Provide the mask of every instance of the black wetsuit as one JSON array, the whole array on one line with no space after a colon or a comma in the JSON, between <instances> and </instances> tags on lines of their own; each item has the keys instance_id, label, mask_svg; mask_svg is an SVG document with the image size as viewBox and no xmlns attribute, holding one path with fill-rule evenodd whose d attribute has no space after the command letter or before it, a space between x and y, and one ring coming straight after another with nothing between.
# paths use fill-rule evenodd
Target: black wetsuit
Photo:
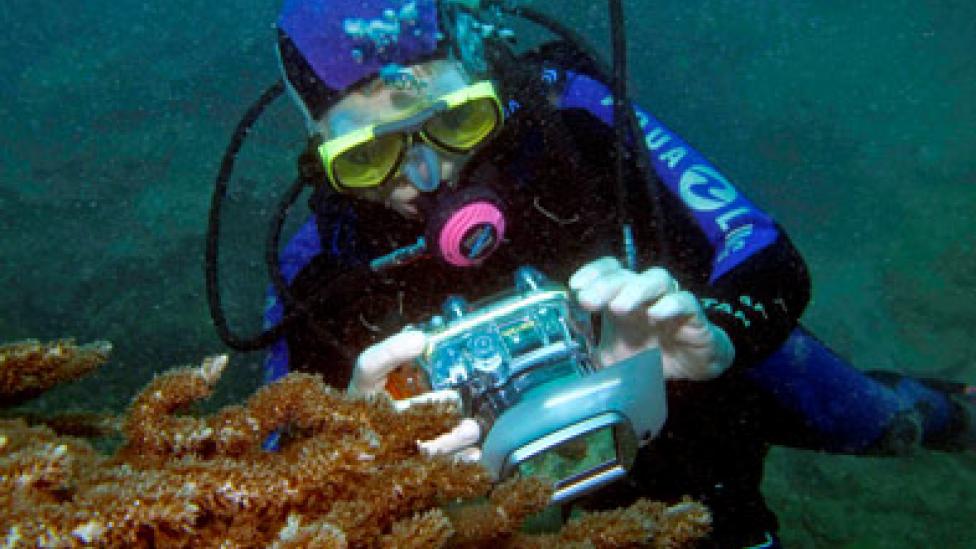
<instances>
[{"instance_id":1,"label":"black wetsuit","mask_svg":"<svg viewBox=\"0 0 976 549\"><path fill-rule=\"evenodd\" d=\"M554 280L565 282L579 266L603 256L621 254L614 190L614 132L596 113L557 101L541 102L539 96L558 97L576 76L558 65L536 61L542 85L509 88L509 111L503 133L469 162L465 178L488 182L506 198L509 229L504 244L480 268L460 269L429 259L373 276L365 267L369 260L415 242L423 227L382 206L319 190L309 202L315 216L285 252L286 274L295 300L313 304L311 312L293 325L269 359L268 379L281 375L287 369L319 372L332 386L346 387L356 355L365 347L437 312L447 295L460 294L474 300L511 287L513 271L520 265L533 265ZM748 376L751 369L779 348L795 329L809 297L810 285L804 262L785 234L771 223L768 242L750 249L717 277L718 255L730 252L717 247L686 199L652 173L649 180L643 180L629 161L629 205L634 218L641 268L659 265L667 268L683 286L701 299L709 319L728 333L737 352L733 366L719 378L708 382L668 381L668 420L661 434L640 452L630 478L585 500L587 507L607 507L625 504L638 497L673 501L688 494L709 506L715 515L712 543L723 548L763 543L767 532L776 532L777 522L760 493L764 457L773 442L822 449L822 436L809 434L809 421ZM648 188L660 195L662 217L654 220ZM266 318L271 325L282 315L280 309ZM338 282L331 292L322 300L322 288Z\"/></svg>"}]
</instances>

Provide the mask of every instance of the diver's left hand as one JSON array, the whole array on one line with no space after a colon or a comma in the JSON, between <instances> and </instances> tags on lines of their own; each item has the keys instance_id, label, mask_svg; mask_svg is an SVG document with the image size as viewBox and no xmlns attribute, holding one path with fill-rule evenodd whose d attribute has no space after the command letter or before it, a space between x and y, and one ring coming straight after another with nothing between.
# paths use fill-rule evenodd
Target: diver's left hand
<instances>
[{"instance_id":1,"label":"diver's left hand","mask_svg":"<svg viewBox=\"0 0 976 549\"><path fill-rule=\"evenodd\" d=\"M707 380L717 377L730 366L734 357L734 349L727 334L708 320L695 296L687 291L682 291L673 276L664 268L654 267L639 274L624 268L616 258L604 257L582 267L570 278L569 285L581 305L588 311L602 313L603 325L598 351L602 366L607 366L650 348L660 347L665 377L669 379Z\"/></svg>"},{"instance_id":2,"label":"diver's left hand","mask_svg":"<svg viewBox=\"0 0 976 549\"><path fill-rule=\"evenodd\" d=\"M384 393L389 374L402 364L415 360L423 351L427 342L426 335L422 331L407 329L373 345L363 351L356 361L347 391L352 396L366 396ZM450 431L430 440L417 441L418 447L424 453L430 455L452 455L458 460L470 462L478 461L482 455L478 445L482 436L481 424L472 418L462 418L458 425ZM440 402L453 404L460 408L460 396L456 390L442 390L424 393L410 398L393 401L394 406L401 411L415 404Z\"/></svg>"}]
</instances>

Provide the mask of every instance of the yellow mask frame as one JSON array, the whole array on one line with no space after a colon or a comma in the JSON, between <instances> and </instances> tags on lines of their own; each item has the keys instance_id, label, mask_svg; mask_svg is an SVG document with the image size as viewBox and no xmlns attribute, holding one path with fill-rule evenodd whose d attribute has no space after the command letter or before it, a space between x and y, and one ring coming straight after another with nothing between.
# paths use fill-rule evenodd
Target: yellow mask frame
<instances>
[{"instance_id":1,"label":"yellow mask frame","mask_svg":"<svg viewBox=\"0 0 976 549\"><path fill-rule=\"evenodd\" d=\"M454 154L466 154L495 135L504 124L504 112L501 101L493 83L489 81L480 81L435 99L430 105L404 119L366 126L321 143L317 150L329 182L338 192L382 186L399 172L407 152L417 137L436 150Z\"/></svg>"}]
</instances>

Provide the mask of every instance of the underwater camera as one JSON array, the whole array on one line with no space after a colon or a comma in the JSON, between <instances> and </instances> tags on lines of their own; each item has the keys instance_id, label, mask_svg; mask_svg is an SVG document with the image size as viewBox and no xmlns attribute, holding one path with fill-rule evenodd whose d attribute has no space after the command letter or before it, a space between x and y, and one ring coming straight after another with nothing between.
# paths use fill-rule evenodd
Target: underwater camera
<instances>
[{"instance_id":1,"label":"underwater camera","mask_svg":"<svg viewBox=\"0 0 976 549\"><path fill-rule=\"evenodd\" d=\"M596 359L590 314L578 305L565 287L554 283L532 267L521 267L515 274L515 289L472 304L457 296L447 298L441 314L418 327L428 335L427 347L415 364L391 377L387 387L396 399L432 390L456 389L461 398L463 413L478 420L483 427L482 464L499 480L515 474L549 477L554 483L553 504L569 501L613 482L627 474L639 447L658 433L667 415L660 353L655 348L603 368Z\"/></svg>"}]
</instances>

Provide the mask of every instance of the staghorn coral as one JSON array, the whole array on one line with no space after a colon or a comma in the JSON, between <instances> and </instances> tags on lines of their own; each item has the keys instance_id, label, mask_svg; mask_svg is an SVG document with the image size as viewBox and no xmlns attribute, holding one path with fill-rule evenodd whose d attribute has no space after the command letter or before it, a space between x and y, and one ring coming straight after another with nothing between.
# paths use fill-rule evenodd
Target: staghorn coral
<instances>
[{"instance_id":1,"label":"staghorn coral","mask_svg":"<svg viewBox=\"0 0 976 549\"><path fill-rule=\"evenodd\" d=\"M552 488L537 478L514 478L503 482L494 489L487 501L479 504L449 507L447 511L454 525L455 535L452 541L459 546L479 546L491 541L498 543L511 537L520 527L527 517L544 509L552 496Z\"/></svg>"},{"instance_id":2,"label":"staghorn coral","mask_svg":"<svg viewBox=\"0 0 976 549\"><path fill-rule=\"evenodd\" d=\"M225 356L206 360L200 367L178 369L156 377L133 401L123 428L128 443L112 457L99 456L84 440L59 437L47 427L31 427L19 420L0 420L0 537L5 547L70 546L141 547L432 547L455 545L541 546L551 544L609 547L646 544L651 539L684 541L683 537L707 531L707 511L689 502L673 507L642 502L615 514L589 514L567 525L562 537L518 535L523 518L544 508L551 494L550 488L534 478L509 480L494 488L481 466L422 456L415 442L444 432L457 421L456 411L445 405L422 405L398 412L387 398L354 399L328 387L315 376L293 374L256 392L243 406L232 406L208 417L175 416L176 411L208 395L227 363ZM261 443L273 432L288 433L279 452L263 452Z\"/></svg>"},{"instance_id":3,"label":"staghorn coral","mask_svg":"<svg viewBox=\"0 0 976 549\"><path fill-rule=\"evenodd\" d=\"M587 514L568 522L559 533L548 538L538 538L531 540L532 546L542 547L561 546L580 546L602 548L648 546L662 548L686 547L708 534L711 528L711 515L706 507L689 499L672 506L646 500L640 500L628 508ZM522 546L530 546L530 540L523 540Z\"/></svg>"},{"instance_id":4,"label":"staghorn coral","mask_svg":"<svg viewBox=\"0 0 976 549\"><path fill-rule=\"evenodd\" d=\"M113 345L107 342L99 341L77 347L72 339L64 339L46 343L31 339L22 341L0 345L0 406L12 405L37 395L62 382L79 378L107 361Z\"/></svg>"},{"instance_id":5,"label":"staghorn coral","mask_svg":"<svg viewBox=\"0 0 976 549\"><path fill-rule=\"evenodd\" d=\"M301 516L296 514L289 514L286 525L279 532L277 537L270 546L273 549L300 549L310 547L333 548L344 548L348 546L344 533L333 525L326 522L311 523L303 526Z\"/></svg>"},{"instance_id":6,"label":"staghorn coral","mask_svg":"<svg viewBox=\"0 0 976 549\"><path fill-rule=\"evenodd\" d=\"M20 419L32 426L41 425L49 428L59 435L88 438L88 439L115 436L121 432L123 418L113 414L75 411L77 412L35 413L25 412L20 410L10 411L0 411L0 419Z\"/></svg>"}]
</instances>

